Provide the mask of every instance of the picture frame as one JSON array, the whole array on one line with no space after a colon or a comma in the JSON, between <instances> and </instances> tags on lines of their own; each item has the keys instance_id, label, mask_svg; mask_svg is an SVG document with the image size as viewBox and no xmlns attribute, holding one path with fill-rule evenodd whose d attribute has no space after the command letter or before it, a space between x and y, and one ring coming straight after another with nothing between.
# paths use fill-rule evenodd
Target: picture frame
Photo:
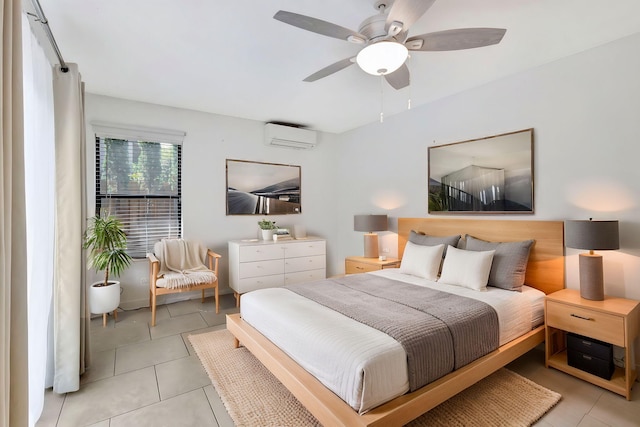
<instances>
[{"instance_id":1,"label":"picture frame","mask_svg":"<svg viewBox=\"0 0 640 427\"><path fill-rule=\"evenodd\" d=\"M260 162L244 160L226 159L226 215L271 215L298 214L302 213L301 198L301 166Z\"/></svg>"},{"instance_id":2,"label":"picture frame","mask_svg":"<svg viewBox=\"0 0 640 427\"><path fill-rule=\"evenodd\" d=\"M534 149L533 128L518 131L458 142L428 147L428 214L534 214Z\"/></svg>"}]
</instances>

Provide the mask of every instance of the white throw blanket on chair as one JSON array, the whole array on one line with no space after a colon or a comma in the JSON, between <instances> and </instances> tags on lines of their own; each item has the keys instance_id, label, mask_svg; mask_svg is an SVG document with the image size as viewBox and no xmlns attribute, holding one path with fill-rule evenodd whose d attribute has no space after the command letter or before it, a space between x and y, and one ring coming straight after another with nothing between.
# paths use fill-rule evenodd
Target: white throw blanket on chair
<instances>
[{"instance_id":1,"label":"white throw blanket on chair","mask_svg":"<svg viewBox=\"0 0 640 427\"><path fill-rule=\"evenodd\" d=\"M187 241L183 239L164 239L154 245L154 251L160 262L160 266L159 277L163 277L166 281L166 287L172 289L180 288L205 283L210 283L215 281L216 277L213 271L209 270L204 263L207 253L207 249L197 242Z\"/></svg>"}]
</instances>

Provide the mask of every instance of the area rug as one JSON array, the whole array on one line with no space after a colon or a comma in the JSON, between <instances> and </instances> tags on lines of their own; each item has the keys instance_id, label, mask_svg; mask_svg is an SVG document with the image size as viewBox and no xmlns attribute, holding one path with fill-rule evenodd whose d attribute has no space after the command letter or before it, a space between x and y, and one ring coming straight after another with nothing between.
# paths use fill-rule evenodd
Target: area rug
<instances>
[{"instance_id":1,"label":"area rug","mask_svg":"<svg viewBox=\"0 0 640 427\"><path fill-rule=\"evenodd\" d=\"M320 426L320 424L272 374L244 347L234 348L233 336L227 329L189 336L190 341L227 410L237 427L261 427L272 426L285 427ZM467 389L408 424L412 427L435 426L529 426L538 420L559 401L561 396L509 370L503 368Z\"/></svg>"}]
</instances>

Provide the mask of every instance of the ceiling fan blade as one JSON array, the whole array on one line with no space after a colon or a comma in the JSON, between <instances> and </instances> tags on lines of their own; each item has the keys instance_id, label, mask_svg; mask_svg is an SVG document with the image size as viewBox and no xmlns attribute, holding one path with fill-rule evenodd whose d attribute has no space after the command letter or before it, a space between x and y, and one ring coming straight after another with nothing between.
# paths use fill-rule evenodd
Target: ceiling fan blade
<instances>
[{"instance_id":1,"label":"ceiling fan blade","mask_svg":"<svg viewBox=\"0 0 640 427\"><path fill-rule=\"evenodd\" d=\"M462 28L430 33L408 38L405 44L409 50L416 51L448 51L468 49L492 45L500 43L507 29L491 28Z\"/></svg>"},{"instance_id":2,"label":"ceiling fan blade","mask_svg":"<svg viewBox=\"0 0 640 427\"><path fill-rule=\"evenodd\" d=\"M384 76L386 80L394 89L398 90L403 88L409 86L410 82L410 73L408 68L406 64L403 64L400 68L393 72Z\"/></svg>"},{"instance_id":3,"label":"ceiling fan blade","mask_svg":"<svg viewBox=\"0 0 640 427\"><path fill-rule=\"evenodd\" d=\"M363 35L359 33L332 23L315 18L291 12L279 10L272 18L293 26L323 35L347 41L362 43L366 42L367 38Z\"/></svg>"},{"instance_id":4,"label":"ceiling fan blade","mask_svg":"<svg viewBox=\"0 0 640 427\"><path fill-rule=\"evenodd\" d=\"M388 31L393 22L398 22L402 24L402 31L407 31L412 24L416 21L431 7L435 0L395 0L391 7L386 21L385 28Z\"/></svg>"},{"instance_id":5,"label":"ceiling fan blade","mask_svg":"<svg viewBox=\"0 0 640 427\"><path fill-rule=\"evenodd\" d=\"M328 66L320 70L305 78L303 81L308 82L313 82L322 78L326 77L347 67L354 63L353 58L347 58L342 60Z\"/></svg>"}]
</instances>

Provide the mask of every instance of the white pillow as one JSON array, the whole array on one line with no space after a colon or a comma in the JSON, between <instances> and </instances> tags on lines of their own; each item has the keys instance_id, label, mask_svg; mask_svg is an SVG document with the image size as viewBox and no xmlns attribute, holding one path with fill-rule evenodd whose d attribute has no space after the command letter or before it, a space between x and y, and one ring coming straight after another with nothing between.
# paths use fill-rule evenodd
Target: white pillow
<instances>
[{"instance_id":1,"label":"white pillow","mask_svg":"<svg viewBox=\"0 0 640 427\"><path fill-rule=\"evenodd\" d=\"M466 287L474 290L481 291L487 290L486 289L495 250L487 251L468 251L449 246L447 249L439 282L454 285Z\"/></svg>"},{"instance_id":2,"label":"white pillow","mask_svg":"<svg viewBox=\"0 0 640 427\"><path fill-rule=\"evenodd\" d=\"M435 246L424 246L415 244L409 241L405 247L399 271L402 273L424 278L432 281L436 281L442 259L442 254L444 250L444 245L440 244Z\"/></svg>"}]
</instances>

